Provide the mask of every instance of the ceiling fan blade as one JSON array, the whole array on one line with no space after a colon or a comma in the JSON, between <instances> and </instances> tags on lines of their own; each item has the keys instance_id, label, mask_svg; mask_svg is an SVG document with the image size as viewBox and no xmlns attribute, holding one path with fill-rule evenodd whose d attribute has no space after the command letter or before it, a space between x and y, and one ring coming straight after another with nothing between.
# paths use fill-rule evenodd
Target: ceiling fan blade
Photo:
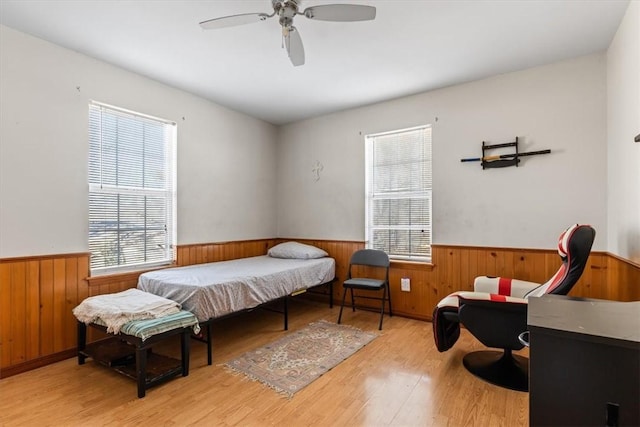
<instances>
[{"instance_id":1,"label":"ceiling fan blade","mask_svg":"<svg viewBox=\"0 0 640 427\"><path fill-rule=\"evenodd\" d=\"M200 22L199 24L204 30L213 29L217 29L241 25L263 21L272 16L264 13L249 13L245 14L241 14L222 17Z\"/></svg>"},{"instance_id":2,"label":"ceiling fan blade","mask_svg":"<svg viewBox=\"0 0 640 427\"><path fill-rule=\"evenodd\" d=\"M376 13L376 8L372 6L347 4L331 4L327 5L322 5L306 8L303 13L307 18L316 20L345 22L352 21L362 21L375 19Z\"/></svg>"},{"instance_id":3,"label":"ceiling fan blade","mask_svg":"<svg viewBox=\"0 0 640 427\"><path fill-rule=\"evenodd\" d=\"M285 39L285 43L288 54L291 61L294 66L299 66L305 64L305 58L304 49L300 35L298 31L295 27L291 26L288 30L284 37Z\"/></svg>"}]
</instances>

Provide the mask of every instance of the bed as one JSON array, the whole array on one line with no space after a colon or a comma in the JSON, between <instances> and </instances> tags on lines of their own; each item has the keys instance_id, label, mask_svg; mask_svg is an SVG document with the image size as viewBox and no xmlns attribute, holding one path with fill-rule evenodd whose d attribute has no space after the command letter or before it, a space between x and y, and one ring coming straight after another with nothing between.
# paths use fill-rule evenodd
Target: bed
<instances>
[{"instance_id":1,"label":"bed","mask_svg":"<svg viewBox=\"0 0 640 427\"><path fill-rule=\"evenodd\" d=\"M140 275L137 287L141 290L181 303L182 309L194 313L208 337L202 339L208 344L209 364L211 364L211 321L231 314L253 309L271 302L282 300L284 319L284 330L288 329L288 320L287 297L298 294L322 285L327 285L330 307L332 303L332 286L335 275L335 260L319 248L294 242L287 242L270 249L267 255L153 271Z\"/></svg>"},{"instance_id":2,"label":"bed","mask_svg":"<svg viewBox=\"0 0 640 427\"><path fill-rule=\"evenodd\" d=\"M183 309L191 312L202 322L236 312L256 307L260 305L331 281L335 274L335 262L333 258L303 259L284 259L264 256L246 258L153 271L142 274L139 279L138 289L181 303Z\"/></svg>"}]
</instances>

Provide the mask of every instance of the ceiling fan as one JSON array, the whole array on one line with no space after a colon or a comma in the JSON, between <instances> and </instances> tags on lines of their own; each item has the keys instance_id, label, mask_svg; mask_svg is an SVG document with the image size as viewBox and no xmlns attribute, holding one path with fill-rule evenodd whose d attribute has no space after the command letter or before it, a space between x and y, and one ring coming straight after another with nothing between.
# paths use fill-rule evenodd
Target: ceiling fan
<instances>
[{"instance_id":1,"label":"ceiling fan","mask_svg":"<svg viewBox=\"0 0 640 427\"><path fill-rule=\"evenodd\" d=\"M373 20L376 15L376 8L371 6L348 4L335 4L321 5L309 7L299 13L299 6L302 0L271 0L273 10L272 14L260 13L249 13L226 16L204 21L199 24L204 30L217 29L263 21L277 15L282 29L282 36L289 58L294 66L299 66L305 63L304 47L298 30L293 24L293 20L296 15L303 15L309 19L343 22Z\"/></svg>"}]
</instances>

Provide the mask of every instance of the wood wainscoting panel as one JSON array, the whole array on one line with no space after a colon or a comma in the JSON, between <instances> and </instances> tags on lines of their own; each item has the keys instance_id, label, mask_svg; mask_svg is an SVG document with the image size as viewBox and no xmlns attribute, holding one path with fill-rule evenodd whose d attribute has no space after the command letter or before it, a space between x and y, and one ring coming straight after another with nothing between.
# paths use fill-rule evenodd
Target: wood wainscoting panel
<instances>
[{"instance_id":1,"label":"wood wainscoting panel","mask_svg":"<svg viewBox=\"0 0 640 427\"><path fill-rule=\"evenodd\" d=\"M392 307L394 314L422 320L430 320L431 306L436 304L433 290L435 286L435 275L432 266L425 264L412 263L392 262L389 275L390 288L392 301ZM410 279L410 292L402 291L400 285L402 277Z\"/></svg>"},{"instance_id":2,"label":"wood wainscoting panel","mask_svg":"<svg viewBox=\"0 0 640 427\"><path fill-rule=\"evenodd\" d=\"M119 292L136 286L141 271L107 276L89 277L89 253L0 259L0 378L19 373L74 356L76 343L76 322L71 310L88 296ZM443 297L456 290L472 290L474 277L482 275L497 275L542 283L549 279L557 270L561 263L556 250L494 248L433 245L431 264L411 262L392 261L390 272L390 283L393 308L396 315L431 321L434 307ZM327 251L336 261L336 277L333 299L338 305L342 296L342 283L346 278L351 253L364 247L364 242L327 240L274 238L245 241L184 245L178 246L176 265L180 266L261 255L277 243L292 240L313 245ZM606 253L592 252L582 277L569 294L573 296L622 301L640 301L640 265ZM400 278L410 278L411 292L400 291ZM91 332L90 341L99 338L98 332ZM376 301L368 301L366 305L379 307Z\"/></svg>"},{"instance_id":3,"label":"wood wainscoting panel","mask_svg":"<svg viewBox=\"0 0 640 427\"><path fill-rule=\"evenodd\" d=\"M89 285L86 291L87 295L77 301L81 302L84 298L94 296L121 292L133 288L137 288L138 279L139 275L143 273L143 271L132 272L102 276L89 277L87 280ZM87 328L87 343L106 338L106 334L95 328ZM69 326L69 331L72 331L74 338L77 334L76 327L76 320L73 316L73 324Z\"/></svg>"},{"instance_id":4,"label":"wood wainscoting panel","mask_svg":"<svg viewBox=\"0 0 640 427\"><path fill-rule=\"evenodd\" d=\"M440 299L457 290L472 290L474 277L483 275L509 277L543 284L556 273L562 261L555 250L487 248L475 248L438 245L433 248L434 271L436 272L435 305ZM581 278L568 295L579 297L625 301L640 300L640 268L603 252L592 252Z\"/></svg>"},{"instance_id":5,"label":"wood wainscoting panel","mask_svg":"<svg viewBox=\"0 0 640 427\"><path fill-rule=\"evenodd\" d=\"M438 302L450 293L460 290L472 290L475 277L484 275L510 277L542 284L550 279L558 270L561 260L556 250L498 248L434 245L432 249L432 264L393 261L390 270L390 285L394 314L431 321L433 311ZM622 301L640 300L640 267L602 252L592 252L582 276L570 293L571 296ZM311 239L278 239L278 243L291 240L316 246L328 252L330 256L336 259L336 283L334 287L334 302L339 304L342 296L342 282L346 279L350 256L353 252L364 247L364 242L315 240ZM410 279L411 292L400 291L400 280L403 276ZM359 303L375 308L378 302L358 300Z\"/></svg>"},{"instance_id":6,"label":"wood wainscoting panel","mask_svg":"<svg viewBox=\"0 0 640 427\"><path fill-rule=\"evenodd\" d=\"M607 279L606 275L607 269L607 254L596 252L592 252L590 256L584 271L580 279L568 294L575 297L603 299L609 299L605 297Z\"/></svg>"},{"instance_id":7,"label":"wood wainscoting panel","mask_svg":"<svg viewBox=\"0 0 640 427\"><path fill-rule=\"evenodd\" d=\"M429 307L434 299L432 289L434 278L431 265L424 263L392 261L389 275L392 306L394 314L428 321L431 317L431 311ZM350 258L354 252L365 247L364 241L338 241L311 239L280 239L276 243L287 241L294 241L315 246L325 250L336 262L336 269L333 298L338 307L341 302L343 291L342 283L347 279ZM380 302L356 298L356 304L379 310ZM400 290L400 281L402 277L411 279L411 292L404 292ZM375 275L376 271L364 269L363 274ZM350 298L348 294L345 304L350 304Z\"/></svg>"},{"instance_id":8,"label":"wood wainscoting panel","mask_svg":"<svg viewBox=\"0 0 640 427\"><path fill-rule=\"evenodd\" d=\"M603 293L606 297L602 297L602 299L610 299L620 301L640 301L640 265L632 262L609 254L606 258L606 278L605 282L609 285Z\"/></svg>"},{"instance_id":9,"label":"wood wainscoting panel","mask_svg":"<svg viewBox=\"0 0 640 427\"><path fill-rule=\"evenodd\" d=\"M67 358L76 346L75 319L71 311L88 293L87 283L89 254L81 253L4 259L0 260L0 378Z\"/></svg>"},{"instance_id":10,"label":"wood wainscoting panel","mask_svg":"<svg viewBox=\"0 0 640 427\"><path fill-rule=\"evenodd\" d=\"M335 287L334 289L334 299L342 295L341 293L342 289L341 284L347 277L349 262L352 253L360 249L364 248L364 242L350 241L313 240L309 239L278 239L277 243L281 243L287 241L295 241L317 247L327 252L329 256L335 259L336 263L336 284L339 284L340 293L338 294Z\"/></svg>"},{"instance_id":11,"label":"wood wainscoting panel","mask_svg":"<svg viewBox=\"0 0 640 427\"><path fill-rule=\"evenodd\" d=\"M54 339L53 326L54 322L53 299L53 259L45 259L40 262L40 272L39 289L41 301L39 308L40 312L40 326L39 331L42 355L50 354L54 354Z\"/></svg>"},{"instance_id":12,"label":"wood wainscoting panel","mask_svg":"<svg viewBox=\"0 0 640 427\"><path fill-rule=\"evenodd\" d=\"M341 241L310 239L298 239L280 238L274 243L276 244L289 241L293 241L314 246L319 248L327 252L329 256L335 259L335 278L332 299L339 304L342 296L343 289L341 284L346 280L348 272L349 262L352 253L360 249L364 248L364 242L350 241ZM317 299L313 296L308 296L313 299Z\"/></svg>"},{"instance_id":13,"label":"wood wainscoting panel","mask_svg":"<svg viewBox=\"0 0 640 427\"><path fill-rule=\"evenodd\" d=\"M3 367L11 365L11 349L10 339L12 339L11 328L11 317L12 295L11 288L12 284L11 275L11 265L8 263L0 263L0 374Z\"/></svg>"},{"instance_id":14,"label":"wood wainscoting panel","mask_svg":"<svg viewBox=\"0 0 640 427\"><path fill-rule=\"evenodd\" d=\"M228 242L206 243L199 244L179 245L176 252L176 265L181 266L230 260L255 256L265 255L270 247L274 246L277 239L259 239L252 240Z\"/></svg>"}]
</instances>

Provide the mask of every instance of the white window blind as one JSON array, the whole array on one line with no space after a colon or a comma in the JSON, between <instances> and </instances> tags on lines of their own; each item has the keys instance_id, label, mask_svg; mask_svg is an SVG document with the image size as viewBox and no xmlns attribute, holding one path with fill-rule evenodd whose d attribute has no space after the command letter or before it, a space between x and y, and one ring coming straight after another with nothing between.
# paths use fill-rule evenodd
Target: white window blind
<instances>
[{"instance_id":1,"label":"white window blind","mask_svg":"<svg viewBox=\"0 0 640 427\"><path fill-rule=\"evenodd\" d=\"M174 123L92 102L89 107L89 244L92 272L106 272L171 263L174 258L175 228L175 163L176 127Z\"/></svg>"},{"instance_id":2,"label":"white window blind","mask_svg":"<svg viewBox=\"0 0 640 427\"><path fill-rule=\"evenodd\" d=\"M414 128L373 135L365 137L366 158L366 247L385 251L391 258L424 261L431 261L432 227L432 177L431 126L423 126Z\"/></svg>"}]
</instances>

